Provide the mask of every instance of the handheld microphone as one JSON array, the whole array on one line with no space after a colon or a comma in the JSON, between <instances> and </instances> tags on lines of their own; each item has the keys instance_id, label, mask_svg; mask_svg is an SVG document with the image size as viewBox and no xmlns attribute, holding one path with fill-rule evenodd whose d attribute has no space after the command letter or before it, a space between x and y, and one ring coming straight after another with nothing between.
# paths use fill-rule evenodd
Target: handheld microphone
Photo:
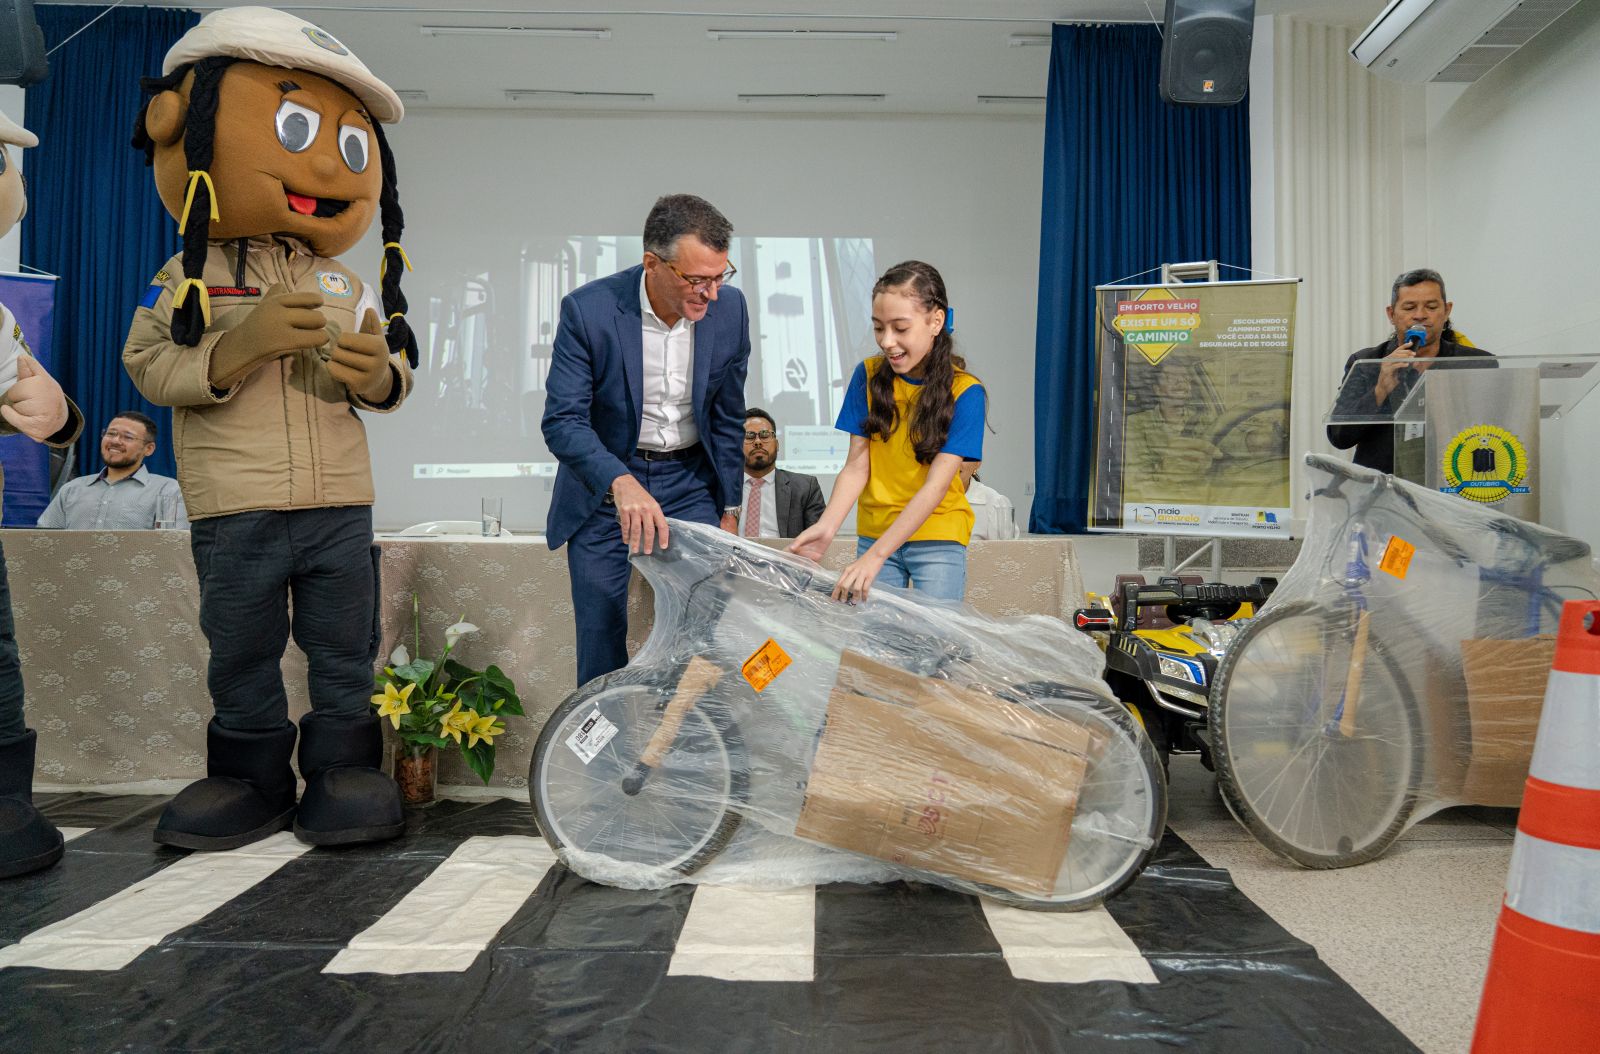
<instances>
[{"instance_id":1,"label":"handheld microphone","mask_svg":"<svg viewBox=\"0 0 1600 1054\"><path fill-rule=\"evenodd\" d=\"M1411 343L1414 349L1419 349L1427 343L1428 335L1426 328L1414 326L1405 331L1402 343Z\"/></svg>"}]
</instances>

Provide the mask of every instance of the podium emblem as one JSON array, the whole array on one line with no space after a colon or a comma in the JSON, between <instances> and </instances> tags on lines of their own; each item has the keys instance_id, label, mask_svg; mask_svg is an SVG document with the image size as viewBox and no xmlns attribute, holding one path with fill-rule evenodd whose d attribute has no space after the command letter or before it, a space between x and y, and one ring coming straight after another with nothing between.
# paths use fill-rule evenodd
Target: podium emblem
<instances>
[{"instance_id":1,"label":"podium emblem","mask_svg":"<svg viewBox=\"0 0 1600 1054\"><path fill-rule=\"evenodd\" d=\"M1457 494L1479 504L1495 504L1514 494L1529 494L1529 487L1522 485L1528 476L1530 464L1526 448L1515 434L1498 426L1480 424L1461 430L1446 444L1442 464L1445 483L1441 491Z\"/></svg>"}]
</instances>

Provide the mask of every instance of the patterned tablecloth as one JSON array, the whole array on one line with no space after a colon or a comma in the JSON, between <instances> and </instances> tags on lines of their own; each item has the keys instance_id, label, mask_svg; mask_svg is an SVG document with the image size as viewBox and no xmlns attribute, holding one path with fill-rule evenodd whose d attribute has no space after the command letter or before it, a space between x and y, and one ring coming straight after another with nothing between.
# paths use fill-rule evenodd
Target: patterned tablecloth
<instances>
[{"instance_id":1,"label":"patterned tablecloth","mask_svg":"<svg viewBox=\"0 0 1600 1054\"><path fill-rule=\"evenodd\" d=\"M189 779L204 775L205 727L211 712L204 679L209 648L199 630L197 585L186 532L82 532L7 530L3 536L25 683L28 724L39 732L36 780L42 785L106 785L158 779ZM436 655L445 627L463 617L482 629L457 647L469 665L497 664L515 680L528 714L500 739L494 786L525 788L529 757L543 720L574 687L575 649L566 556L534 540L381 539L384 656L402 639L412 640L412 594L420 607L423 652ZM1082 603L1082 579L1071 541L1060 537L974 543L969 554L967 601L987 615L1047 614L1062 617ZM283 663L293 718L307 709L305 656L291 644ZM652 615L649 590L636 573L630 598L632 650L648 635ZM478 782L452 752L441 768L441 784L472 785ZM823 563L840 568L854 555L855 539L837 540Z\"/></svg>"}]
</instances>

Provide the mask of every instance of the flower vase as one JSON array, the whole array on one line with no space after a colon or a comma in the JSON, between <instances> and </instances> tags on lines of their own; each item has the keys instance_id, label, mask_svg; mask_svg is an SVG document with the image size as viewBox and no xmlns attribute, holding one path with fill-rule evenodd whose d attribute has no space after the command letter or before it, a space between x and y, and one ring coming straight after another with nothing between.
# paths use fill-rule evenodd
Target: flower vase
<instances>
[{"instance_id":1,"label":"flower vase","mask_svg":"<svg viewBox=\"0 0 1600 1054\"><path fill-rule=\"evenodd\" d=\"M394 777L400 789L404 805L412 807L430 807L435 801L437 783L437 746L427 746L417 753L403 744L396 747L394 758Z\"/></svg>"}]
</instances>

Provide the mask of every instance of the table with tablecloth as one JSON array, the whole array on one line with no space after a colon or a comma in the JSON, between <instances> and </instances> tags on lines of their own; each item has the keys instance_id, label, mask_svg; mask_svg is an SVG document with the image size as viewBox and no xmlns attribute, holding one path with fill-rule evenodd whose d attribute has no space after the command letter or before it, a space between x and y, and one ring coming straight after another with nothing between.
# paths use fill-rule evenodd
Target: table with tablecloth
<instances>
[{"instance_id":1,"label":"table with tablecloth","mask_svg":"<svg viewBox=\"0 0 1600 1054\"><path fill-rule=\"evenodd\" d=\"M205 683L208 648L198 626L198 589L186 531L91 532L9 530L2 532L27 695L27 722L39 732L36 778L40 785L99 785L200 777L205 768L205 728L211 714ZM515 681L527 712L500 740L493 786L524 788L531 750L544 719L575 686L575 645L566 553L550 551L541 539L380 538L384 657L402 640L413 650L413 597L420 615L421 654L433 658L443 646L443 628L463 618L481 629L457 645L460 659L472 666L498 665ZM967 601L989 615L1045 614L1062 618L1083 603L1082 578L1072 543L1063 537L973 543L969 555ZM283 663L292 717L306 710L305 656L291 643ZM647 636L652 618L650 590L636 573L630 596L632 650ZM452 751L441 767L441 784L473 785L476 779ZM855 555L855 538L841 538L831 547L823 564L837 570Z\"/></svg>"}]
</instances>

